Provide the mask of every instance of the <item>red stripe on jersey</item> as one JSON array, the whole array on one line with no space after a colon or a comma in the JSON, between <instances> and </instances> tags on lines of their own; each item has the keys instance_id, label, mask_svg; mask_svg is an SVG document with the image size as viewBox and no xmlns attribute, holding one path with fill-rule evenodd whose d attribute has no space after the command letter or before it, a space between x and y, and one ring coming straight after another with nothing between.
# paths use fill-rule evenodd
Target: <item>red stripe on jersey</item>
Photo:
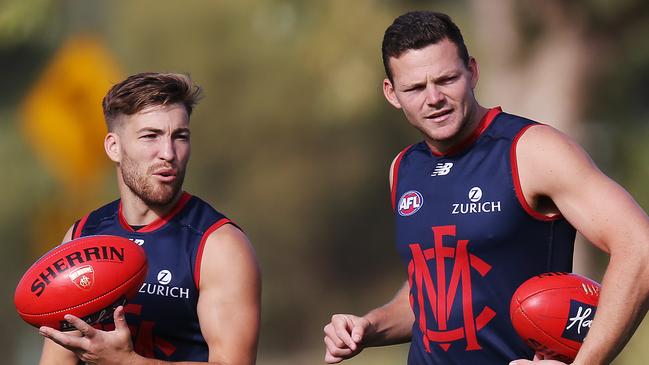
<instances>
[{"instance_id":1,"label":"red stripe on jersey","mask_svg":"<svg viewBox=\"0 0 649 365\"><path fill-rule=\"evenodd\" d=\"M82 230L90 214L86 214L75 226L72 233L72 239L76 239L80 237L81 235Z\"/></svg>"},{"instance_id":2,"label":"red stripe on jersey","mask_svg":"<svg viewBox=\"0 0 649 365\"><path fill-rule=\"evenodd\" d=\"M439 153L431 150L431 153L436 156L439 157L452 155L460 152L473 143L477 140L480 136L489 126L498 114L502 112L502 108L500 106L489 109L485 115L481 120L476 128L469 137L448 149L445 153Z\"/></svg>"},{"instance_id":3,"label":"red stripe on jersey","mask_svg":"<svg viewBox=\"0 0 649 365\"><path fill-rule=\"evenodd\" d=\"M552 221L562 218L561 214L558 214L547 216L534 210L527 202L523 193L518 170L516 150L519 139L530 127L534 126L534 123L521 129L515 137L512 144L510 152L511 165L513 182L517 199L525 211L532 217L538 220L545 221Z\"/></svg>"},{"instance_id":4,"label":"red stripe on jersey","mask_svg":"<svg viewBox=\"0 0 649 365\"><path fill-rule=\"evenodd\" d=\"M167 223L177 214L182 210L187 203L192 197L192 195L186 192L183 192L179 200L171 211L164 216L157 219L151 223L140 229L136 232L145 233L154 231L162 227ZM119 222L124 229L131 232L135 232L125 219L122 212L122 203L120 200L118 211Z\"/></svg>"},{"instance_id":5,"label":"red stripe on jersey","mask_svg":"<svg viewBox=\"0 0 649 365\"><path fill-rule=\"evenodd\" d=\"M398 177L398 172L401 161L404 155L413 145L409 145L409 146L402 150L397 156L394 163L392 173L391 197L391 201L393 210L396 210L396 196Z\"/></svg>"},{"instance_id":6,"label":"red stripe on jersey","mask_svg":"<svg viewBox=\"0 0 649 365\"><path fill-rule=\"evenodd\" d=\"M219 228L228 223L233 224L228 218L222 218L215 223L207 229L203 235L201 240L199 244L196 256L194 272L194 278L195 284L197 289L199 289L200 277L200 271L203 253L205 244L208 237L215 231Z\"/></svg>"}]
</instances>

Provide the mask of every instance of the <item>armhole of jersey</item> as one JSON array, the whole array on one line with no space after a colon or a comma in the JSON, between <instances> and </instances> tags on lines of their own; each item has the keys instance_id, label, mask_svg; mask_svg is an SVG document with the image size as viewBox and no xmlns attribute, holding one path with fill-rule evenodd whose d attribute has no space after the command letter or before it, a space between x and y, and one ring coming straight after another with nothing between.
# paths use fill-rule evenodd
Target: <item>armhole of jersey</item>
<instances>
[{"instance_id":1,"label":"armhole of jersey","mask_svg":"<svg viewBox=\"0 0 649 365\"><path fill-rule=\"evenodd\" d=\"M89 216L89 213L82 218L74 224L73 230L72 232L71 239L76 239L80 237L83 229L87 220Z\"/></svg>"},{"instance_id":2,"label":"armhole of jersey","mask_svg":"<svg viewBox=\"0 0 649 365\"><path fill-rule=\"evenodd\" d=\"M194 273L194 280L196 289L200 291L199 287L200 281L200 273L202 258L203 253L207 238L215 231L219 228L226 224L232 224L237 228L239 227L234 224L227 218L222 218L215 223L206 230L202 237L197 250L195 262Z\"/></svg>"},{"instance_id":3,"label":"armhole of jersey","mask_svg":"<svg viewBox=\"0 0 649 365\"><path fill-rule=\"evenodd\" d=\"M522 128L514 138L511 148L510 153L512 176L513 183L517 199L525 212L533 218L542 221L555 221L562 218L562 214L556 214L551 216L547 216L534 210L527 202L523 193L518 170L517 157L516 151L519 139L528 129L537 124L531 124Z\"/></svg>"},{"instance_id":4,"label":"armhole of jersey","mask_svg":"<svg viewBox=\"0 0 649 365\"><path fill-rule=\"evenodd\" d=\"M396 196L398 179L398 175L399 167L403 157L408 150L413 146L409 144L409 146L402 150L397 156L394 162L392 169L392 175L391 198L391 202L393 211L396 211Z\"/></svg>"}]
</instances>

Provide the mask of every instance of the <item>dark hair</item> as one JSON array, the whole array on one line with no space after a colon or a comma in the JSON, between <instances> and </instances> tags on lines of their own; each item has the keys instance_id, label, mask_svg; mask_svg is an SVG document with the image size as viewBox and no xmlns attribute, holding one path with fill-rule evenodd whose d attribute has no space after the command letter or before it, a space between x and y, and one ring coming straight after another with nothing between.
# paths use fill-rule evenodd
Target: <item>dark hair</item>
<instances>
[{"instance_id":1,"label":"dark hair","mask_svg":"<svg viewBox=\"0 0 649 365\"><path fill-rule=\"evenodd\" d=\"M148 72L133 75L113 86L102 100L102 106L104 115L109 131L113 130L115 126L115 120L120 114L131 115L151 106L166 105L177 103L182 103L186 109L188 116L190 116L201 95L201 88L193 83L188 75L172 73L156 73Z\"/></svg>"},{"instance_id":2,"label":"dark hair","mask_svg":"<svg viewBox=\"0 0 649 365\"><path fill-rule=\"evenodd\" d=\"M415 49L422 49L429 45L438 43L444 39L448 39L457 46L459 55L467 67L469 62L469 55L461 33L458 27L456 26L448 15L441 13L426 11L417 11L404 14L395 19L393 23L386 29L383 40L382 47L382 55L385 71L388 78L392 81L392 73L389 64L390 57L398 57L408 50Z\"/></svg>"}]
</instances>

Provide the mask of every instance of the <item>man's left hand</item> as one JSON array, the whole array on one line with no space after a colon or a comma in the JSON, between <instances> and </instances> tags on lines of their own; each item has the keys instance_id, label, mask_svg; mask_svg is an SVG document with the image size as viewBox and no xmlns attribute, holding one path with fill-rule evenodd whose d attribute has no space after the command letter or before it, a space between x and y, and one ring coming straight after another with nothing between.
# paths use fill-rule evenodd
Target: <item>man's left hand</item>
<instances>
[{"instance_id":1,"label":"man's left hand","mask_svg":"<svg viewBox=\"0 0 649 365\"><path fill-rule=\"evenodd\" d=\"M96 365L108 365L131 364L137 355L133 350L129 328L126 323L123 306L119 306L113 314L115 326L115 330L111 331L103 331L94 328L79 318L69 314L63 317L81 333L81 337L59 331L49 327L40 327L39 333L71 351L74 352L79 359L87 364Z\"/></svg>"},{"instance_id":2,"label":"man's left hand","mask_svg":"<svg viewBox=\"0 0 649 365\"><path fill-rule=\"evenodd\" d=\"M560 361L554 360L548 360L544 359L543 355L537 354L536 353L533 360L520 359L512 361L509 365L566 365L566 364Z\"/></svg>"}]
</instances>

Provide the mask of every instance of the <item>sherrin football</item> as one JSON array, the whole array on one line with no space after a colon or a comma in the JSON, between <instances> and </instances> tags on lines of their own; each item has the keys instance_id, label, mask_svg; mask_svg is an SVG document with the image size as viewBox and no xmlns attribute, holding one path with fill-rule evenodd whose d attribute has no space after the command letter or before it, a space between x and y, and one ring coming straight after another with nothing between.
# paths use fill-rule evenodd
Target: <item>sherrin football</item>
<instances>
[{"instance_id":1,"label":"sherrin football","mask_svg":"<svg viewBox=\"0 0 649 365\"><path fill-rule=\"evenodd\" d=\"M596 311L599 297L600 286L597 282L573 273L545 273L526 280L515 292L510 302L510 315L512 323L517 333L532 349L550 359L554 359L568 363L572 362L589 330Z\"/></svg>"},{"instance_id":2,"label":"sherrin football","mask_svg":"<svg viewBox=\"0 0 649 365\"><path fill-rule=\"evenodd\" d=\"M18 314L28 323L37 327L46 326L65 331L75 329L62 317L66 314L72 314L91 324L95 324L111 316L116 307L125 304L127 299L136 294L147 273L147 260L143 249L128 239L122 237L105 235L99 235L79 238L60 245L48 252L35 262L25 273L19 282L15 291L14 302Z\"/></svg>"}]
</instances>

